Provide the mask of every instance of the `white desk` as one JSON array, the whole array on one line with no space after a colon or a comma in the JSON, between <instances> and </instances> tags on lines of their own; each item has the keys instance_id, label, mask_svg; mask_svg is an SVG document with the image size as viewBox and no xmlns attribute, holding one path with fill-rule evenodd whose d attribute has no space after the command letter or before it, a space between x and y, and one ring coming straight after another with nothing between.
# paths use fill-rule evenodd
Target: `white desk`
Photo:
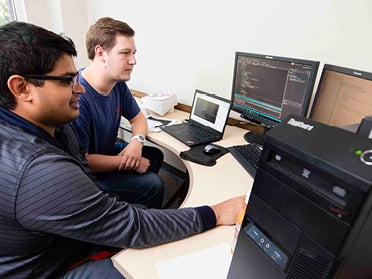
<instances>
[{"instance_id":1,"label":"white desk","mask_svg":"<svg viewBox=\"0 0 372 279\"><path fill-rule=\"evenodd\" d=\"M209 167L200 165L189 161L183 160L190 177L190 183L187 195L181 207L191 207L203 205L212 205L235 196L245 195L250 190L253 183L253 179L234 158L229 152L218 159L216 165ZM216 228L198 235L170 243L149 248L124 250L113 257L112 259L115 266L126 278L145 279L159 278L156 266L157 263L183 255L228 242L231 243L234 233L234 226L218 226ZM147 138L154 143L159 145L169 150L177 155L182 151L188 150L190 148L164 132L150 133ZM222 140L215 143L226 147L239 144L246 144L243 135L248 131L237 127L227 126ZM182 112L177 110L166 115L166 118L182 120L188 117L188 113Z\"/></svg>"}]
</instances>

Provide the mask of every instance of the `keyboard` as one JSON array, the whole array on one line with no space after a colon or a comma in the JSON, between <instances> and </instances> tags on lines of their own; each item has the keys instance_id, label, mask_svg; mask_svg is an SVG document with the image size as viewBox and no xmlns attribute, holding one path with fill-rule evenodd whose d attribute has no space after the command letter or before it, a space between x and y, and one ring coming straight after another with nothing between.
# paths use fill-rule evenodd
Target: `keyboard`
<instances>
[{"instance_id":1,"label":"keyboard","mask_svg":"<svg viewBox=\"0 0 372 279\"><path fill-rule=\"evenodd\" d=\"M190 146L205 143L211 142L219 140L222 136L212 134L205 130L197 126L190 123L181 123L179 124L170 125L166 126L162 126L161 129L181 141Z\"/></svg>"},{"instance_id":2,"label":"keyboard","mask_svg":"<svg viewBox=\"0 0 372 279\"><path fill-rule=\"evenodd\" d=\"M203 129L195 125L194 125L187 123L182 123L184 124L177 128L181 128L185 134L186 134L192 138L195 138L199 140L214 140L218 137L217 136L209 133Z\"/></svg>"},{"instance_id":3,"label":"keyboard","mask_svg":"<svg viewBox=\"0 0 372 279\"><path fill-rule=\"evenodd\" d=\"M262 151L262 147L260 145L254 144L245 144L243 145L237 145L229 147L228 149L230 152L234 157L244 168L252 177L255 177L256 172L258 167L258 163L261 156Z\"/></svg>"}]
</instances>

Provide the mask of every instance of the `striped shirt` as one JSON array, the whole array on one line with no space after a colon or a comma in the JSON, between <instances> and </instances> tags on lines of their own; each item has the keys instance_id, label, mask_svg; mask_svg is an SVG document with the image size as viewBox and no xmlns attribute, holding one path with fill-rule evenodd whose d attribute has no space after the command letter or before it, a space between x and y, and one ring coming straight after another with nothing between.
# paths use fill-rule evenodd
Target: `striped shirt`
<instances>
[{"instance_id":1,"label":"striped shirt","mask_svg":"<svg viewBox=\"0 0 372 279\"><path fill-rule=\"evenodd\" d=\"M49 136L46 132L8 111L0 108L0 278L52 278L64 273L69 266L86 257L95 245L102 245L121 248L135 248L152 246L184 238L215 227L215 217L210 207L206 206L194 208L159 210L151 209L145 210L133 207L101 191L96 185L93 177L89 172L83 152L70 125L61 126L56 131L55 138Z\"/></svg>"}]
</instances>

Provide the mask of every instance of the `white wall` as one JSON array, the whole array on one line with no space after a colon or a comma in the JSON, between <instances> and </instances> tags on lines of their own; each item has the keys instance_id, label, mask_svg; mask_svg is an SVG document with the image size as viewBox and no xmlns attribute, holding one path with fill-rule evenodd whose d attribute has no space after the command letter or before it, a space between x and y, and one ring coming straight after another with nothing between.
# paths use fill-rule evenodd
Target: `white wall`
<instances>
[{"instance_id":1,"label":"white wall","mask_svg":"<svg viewBox=\"0 0 372 279\"><path fill-rule=\"evenodd\" d=\"M65 27L68 21L70 28L64 31L74 39L84 40L86 30L91 23L100 17L109 16L125 21L136 30L137 62L129 86L133 89L149 93L165 92L176 93L180 102L190 105L195 88L229 98L231 93L234 56L235 51L249 52L316 60L326 63L372 72L372 1L368 0L280 0L232 0L228 1L208 0L190 0L186 1L168 0L142 0L134 1L112 0L25 0L33 3L33 9L38 1L57 2L63 6L68 3L61 12ZM79 66L87 63L85 48L79 44ZM37 18L41 21L49 15L39 11Z\"/></svg>"},{"instance_id":2,"label":"white wall","mask_svg":"<svg viewBox=\"0 0 372 279\"><path fill-rule=\"evenodd\" d=\"M85 34L89 26L89 11L88 4L89 0L15 0L16 11L18 20L32 23L48 29L56 33L63 33L70 37L74 42L78 52L78 56L75 60L77 67L81 67L89 63L86 52L85 43Z\"/></svg>"}]
</instances>

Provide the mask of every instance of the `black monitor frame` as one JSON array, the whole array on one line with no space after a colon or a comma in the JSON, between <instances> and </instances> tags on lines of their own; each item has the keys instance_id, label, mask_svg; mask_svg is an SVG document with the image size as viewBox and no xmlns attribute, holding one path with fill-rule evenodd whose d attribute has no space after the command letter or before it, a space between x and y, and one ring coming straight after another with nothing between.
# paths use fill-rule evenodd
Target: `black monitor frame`
<instances>
[{"instance_id":1,"label":"black monitor frame","mask_svg":"<svg viewBox=\"0 0 372 279\"><path fill-rule=\"evenodd\" d=\"M265 130L275 126L292 113L302 116L307 115L319 65L319 61L306 60L302 59L251 53L237 52L235 54L234 70L231 99L232 103L231 110L239 113L241 117L255 123L263 126ZM257 87L248 79L242 79L243 73L242 67L249 65L252 69L256 66L256 74L261 78L267 77L271 81L258 84L266 88ZM260 97L261 95L254 96L253 91L246 100L243 99L243 94L237 95L241 92L243 85L248 89L261 90L267 92L268 96ZM298 89L302 90L301 95L301 101L296 102L289 99L284 99L286 94L293 93L303 79L304 87ZM263 135L258 135L253 132L249 132L244 137L247 141L262 144L263 140ZM273 84L278 86L281 91L277 95ZM266 103L260 100L269 100L269 97L276 97L272 99ZM289 82L293 81L292 88L288 89ZM290 108L287 112L283 112L283 109ZM270 79L267 74L272 74ZM254 79L253 83L257 81L259 79ZM242 104L243 100L248 103ZM290 109L296 106L296 109ZM245 70L249 71L249 67Z\"/></svg>"},{"instance_id":2,"label":"black monitor frame","mask_svg":"<svg viewBox=\"0 0 372 279\"><path fill-rule=\"evenodd\" d=\"M340 106L335 102L328 102L325 104L326 99L320 100L322 97L327 99L340 97L342 88L341 87L335 90L334 87L329 86L325 87L330 80L329 75L334 74L339 79L343 78L342 85L350 87L350 83L346 84L346 79L350 82L358 85L358 91L362 88L366 89L363 84L365 80L371 83L367 86L371 87L370 96L372 95L372 73L330 64L324 64L322 72L314 99L311 108L309 115L309 118L315 121L332 126L338 126L342 128L348 129L348 127L357 126L360 124L364 116L372 115L372 111L366 111L365 114L361 113L361 108L356 108L355 103L350 104L350 108L357 112L353 117L350 110L343 108L342 102ZM319 114L321 109L328 112L329 116L320 116ZM341 111L337 119L332 116L332 112ZM365 103L360 99L360 105L365 105ZM348 89L349 92L355 92L354 89ZM328 96L321 96L325 92ZM345 123L347 117L350 122ZM358 112L361 115L356 119Z\"/></svg>"}]
</instances>

